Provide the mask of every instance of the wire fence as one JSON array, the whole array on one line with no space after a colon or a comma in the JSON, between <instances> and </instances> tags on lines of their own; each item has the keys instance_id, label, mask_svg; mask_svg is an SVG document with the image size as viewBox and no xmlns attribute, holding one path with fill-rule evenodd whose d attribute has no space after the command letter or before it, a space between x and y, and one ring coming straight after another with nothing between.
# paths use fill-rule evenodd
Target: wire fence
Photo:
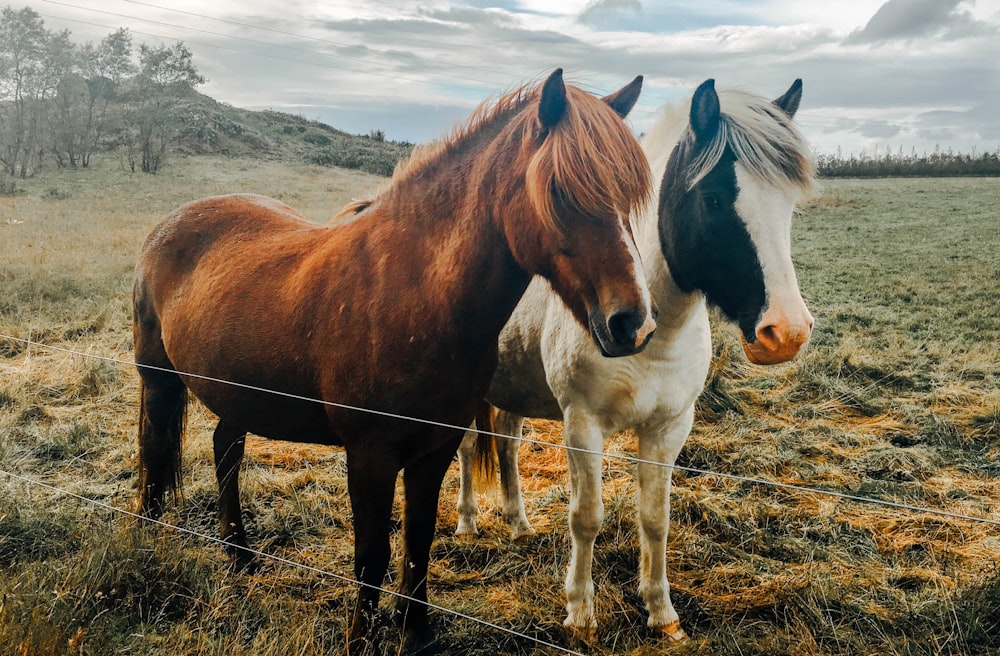
<instances>
[{"instance_id":1,"label":"wire fence","mask_svg":"<svg viewBox=\"0 0 1000 656\"><path fill-rule=\"evenodd\" d=\"M253 556L308 571L314 574L377 591L414 603L420 604L432 609L461 619L551 648L563 653L584 656L580 653L559 645L471 615L427 601L415 598L390 589L363 582L350 577L245 546L232 544L220 538L139 514L17 473L0 469L0 474L33 486L76 499L102 509L151 524L168 528L191 537L197 538L229 548L235 548Z\"/></svg>"},{"instance_id":2,"label":"wire fence","mask_svg":"<svg viewBox=\"0 0 1000 656\"><path fill-rule=\"evenodd\" d=\"M507 439L542 447L612 459L636 465L651 465L703 476L711 476L751 484L773 487L805 494L815 494L848 501L885 506L886 507L1000 526L1000 520L952 512L939 509L896 502L881 499L730 473L645 459L630 455L589 449L489 431L476 427L464 426L320 399L213 377L127 361L112 357L86 353L1 333L0 338L54 351L117 364L157 371L176 373L182 376L237 387L248 390L354 411L460 431L467 431L500 439Z\"/></svg>"},{"instance_id":3,"label":"wire fence","mask_svg":"<svg viewBox=\"0 0 1000 656\"><path fill-rule=\"evenodd\" d=\"M307 397L208 376L130 362L119 358L78 351L0 332L0 338L33 347L85 358L127 366L134 366L160 371L169 371L185 376L279 396L399 419L459 430L472 430L478 433L502 439L511 439L545 448L572 451L614 459L635 464L648 464L682 471L782 489L804 494L817 494L837 499L882 506L895 509L999 526L1000 521L985 517L979 517L902 503L721 472L647 460L624 454L596 451L466 427ZM348 576L248 547L233 545L223 539L142 515L62 488L16 472L0 469L0 474L26 484L87 503L113 513L171 529L192 537L228 547L238 548L255 557L302 569L317 575L345 583L377 590L397 598L424 605L430 609L563 653L581 656L579 652L511 628L482 619L445 606L411 597L390 589L365 583Z\"/></svg>"},{"instance_id":4,"label":"wire fence","mask_svg":"<svg viewBox=\"0 0 1000 656\"><path fill-rule=\"evenodd\" d=\"M461 426L304 396L209 376L140 364L112 357L83 352L0 333L0 338L30 346L120 365L174 372L180 375L288 398L396 419L464 431L470 430L500 439L511 439L543 448L558 449L618 460L635 465L652 465L693 474L786 490L800 494L814 494L845 501L876 505L897 510L1000 526L999 520L830 490L639 458L631 455L593 450ZM0 469L0 474L34 487L84 502L118 515L165 527L203 541L241 549L253 556L301 569L337 581L377 590L391 596L422 604L433 610L507 634L562 653L579 655L581 653L548 641L450 608L408 596L393 590L365 583L348 576L248 547L233 545L220 538L155 519L79 494L16 472ZM366 65L360 68L249 51L210 43L196 45L242 54L249 54L292 63L323 67L392 79L470 90L469 83L493 86L495 81L440 71L436 76L457 82L411 77L386 70L372 70L371 66L386 67L390 65L375 60L311 50L133 16L50 0L44 0L50 4L155 24L166 28L177 29L300 53ZM514 74L490 68L456 64L410 53L409 58L428 64L475 70L506 77L504 84L512 83ZM213 18L219 21L341 47L350 47L354 45L248 24ZM804 118L807 124L815 126L844 126L845 118L811 114ZM111 26L60 16L46 17L106 28ZM176 37L133 30L136 34L176 41ZM168 8L132 0L126 0L132 3L162 9ZM170 9L201 18L211 18L205 15ZM667 100L646 94L645 100ZM377 55L397 54L369 49ZM661 110L638 109L652 114Z\"/></svg>"}]
</instances>

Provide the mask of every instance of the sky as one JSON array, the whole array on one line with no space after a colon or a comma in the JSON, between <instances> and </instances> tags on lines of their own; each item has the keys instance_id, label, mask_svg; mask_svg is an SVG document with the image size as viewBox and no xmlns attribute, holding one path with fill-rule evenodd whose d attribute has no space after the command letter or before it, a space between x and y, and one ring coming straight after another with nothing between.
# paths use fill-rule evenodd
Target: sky
<instances>
[{"instance_id":1,"label":"sky","mask_svg":"<svg viewBox=\"0 0 1000 656\"><path fill-rule=\"evenodd\" d=\"M386 0L29 0L26 4L42 15L48 29L70 29L75 42L97 41L119 27L128 27L136 43L171 45L181 39L194 54L194 63L208 81L198 90L237 107L288 111L359 135L382 129L388 139L422 142L444 134L467 117L479 103L563 67L567 81L604 95L617 89L639 74L646 76L643 93L629 120L639 134L656 119L665 103L680 101L706 78L773 97L780 96L796 78L803 78L804 92L797 122L818 153L828 154L953 151L982 153L1000 148L1000 0Z\"/></svg>"}]
</instances>

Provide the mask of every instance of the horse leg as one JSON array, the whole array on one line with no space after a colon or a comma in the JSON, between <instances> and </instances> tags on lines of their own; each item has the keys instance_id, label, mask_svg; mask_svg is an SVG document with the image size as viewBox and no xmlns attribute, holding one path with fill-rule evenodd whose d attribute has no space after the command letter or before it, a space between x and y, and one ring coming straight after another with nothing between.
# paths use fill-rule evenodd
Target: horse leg
<instances>
[{"instance_id":1,"label":"horse leg","mask_svg":"<svg viewBox=\"0 0 1000 656\"><path fill-rule=\"evenodd\" d=\"M369 445L368 450L363 443L357 449L347 449L348 487L352 510L355 539L355 579L360 583L357 601L347 635L347 652L356 654L377 653L377 647L369 638L390 556L390 529L395 483L400 468L392 454L387 454Z\"/></svg>"},{"instance_id":2,"label":"horse leg","mask_svg":"<svg viewBox=\"0 0 1000 656\"><path fill-rule=\"evenodd\" d=\"M459 497L457 505L458 523L455 533L457 535L469 535L474 536L478 534L477 521L478 507L474 482L474 473L477 433L473 431L466 432L458 450L458 457L460 473L460 482Z\"/></svg>"},{"instance_id":3,"label":"horse leg","mask_svg":"<svg viewBox=\"0 0 1000 656\"><path fill-rule=\"evenodd\" d=\"M397 598L397 617L404 627L408 643L418 644L428 641L432 636L427 616L427 600L426 582L430 548L435 533L438 503L441 485L459 442L459 437L448 440L444 446L408 464L403 471L405 498L404 527L404 543L405 547L399 592L406 597Z\"/></svg>"},{"instance_id":4,"label":"horse leg","mask_svg":"<svg viewBox=\"0 0 1000 656\"><path fill-rule=\"evenodd\" d=\"M604 508L601 493L601 454L604 438L600 425L590 417L570 409L565 415L564 430L566 443L570 446L585 451L567 450L567 456L571 490L569 521L572 543L571 559L567 571L565 586L567 598L567 617L563 624L587 639L593 639L596 635L597 624L594 613L594 586L592 578L593 547L603 520Z\"/></svg>"},{"instance_id":5,"label":"horse leg","mask_svg":"<svg viewBox=\"0 0 1000 656\"><path fill-rule=\"evenodd\" d=\"M639 593L645 603L649 614L647 625L656 631L678 641L686 640L687 636L681 627L679 617L672 604L666 572L666 544L669 525L671 469L691 429L694 411L692 406L682 415L666 425L644 426L637 427L639 459L652 462L638 464L638 509L641 547ZM651 463L663 463L671 466L662 466Z\"/></svg>"},{"instance_id":6,"label":"horse leg","mask_svg":"<svg viewBox=\"0 0 1000 656\"><path fill-rule=\"evenodd\" d=\"M237 565L242 569L252 565L254 558L246 549L248 545L241 515L241 506L239 496L239 474L245 446L245 432L220 419L213 436L215 468L219 491L219 516L221 537L227 544L227 550L236 560Z\"/></svg>"},{"instance_id":7,"label":"horse leg","mask_svg":"<svg viewBox=\"0 0 1000 656\"><path fill-rule=\"evenodd\" d=\"M511 529L514 540L535 534L535 531L527 519L520 486L518 462L518 454L521 443L519 439L496 438L503 503L503 519ZM521 438L524 418L501 410L497 415L493 432Z\"/></svg>"}]
</instances>

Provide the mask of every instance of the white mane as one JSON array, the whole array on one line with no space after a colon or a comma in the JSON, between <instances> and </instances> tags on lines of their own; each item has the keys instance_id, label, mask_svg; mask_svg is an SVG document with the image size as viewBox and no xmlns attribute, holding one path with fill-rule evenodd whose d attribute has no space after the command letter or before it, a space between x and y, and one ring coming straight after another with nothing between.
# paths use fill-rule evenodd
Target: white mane
<instances>
[{"instance_id":1,"label":"white mane","mask_svg":"<svg viewBox=\"0 0 1000 656\"><path fill-rule=\"evenodd\" d=\"M815 192L815 164L811 149L790 118L770 100L740 89L720 89L718 93L722 120L716 136L689 165L688 188L692 187L717 165L727 146L733 151L739 161L756 177L771 184L788 184L799 188L807 196ZM647 155L655 179L661 179L674 146L686 135L689 121L691 102L690 96L683 102L669 104L643 139L642 146Z\"/></svg>"}]
</instances>

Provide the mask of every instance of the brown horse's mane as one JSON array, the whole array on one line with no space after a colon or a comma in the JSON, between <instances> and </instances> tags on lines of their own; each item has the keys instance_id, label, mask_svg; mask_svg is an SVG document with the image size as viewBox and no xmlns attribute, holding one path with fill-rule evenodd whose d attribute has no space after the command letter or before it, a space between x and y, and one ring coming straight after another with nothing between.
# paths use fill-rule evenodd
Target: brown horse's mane
<instances>
[{"instance_id":1,"label":"brown horse's mane","mask_svg":"<svg viewBox=\"0 0 1000 656\"><path fill-rule=\"evenodd\" d=\"M649 169L640 146L617 114L600 99L578 88L566 85L567 104L566 115L549 132L526 168L526 187L532 204L542 217L553 224L559 225L554 190L558 190L560 200L586 215L605 215L610 211L625 216L641 209L649 200L651 185ZM541 95L541 84L529 84L518 88L493 101L481 104L464 124L457 127L448 136L416 148L410 156L398 164L392 177L378 195L383 195L398 185L414 179L485 130L497 127L497 122L510 121L506 129L521 131L541 136L542 128L535 111L523 111ZM343 212L337 216L361 211L364 207L354 207L352 212Z\"/></svg>"},{"instance_id":2,"label":"brown horse's mane","mask_svg":"<svg viewBox=\"0 0 1000 656\"><path fill-rule=\"evenodd\" d=\"M465 123L456 125L449 134L443 137L415 147L411 154L397 165L389 184L395 185L419 175L434 163L461 145L484 128L491 125L509 112L515 112L523 108L533 96L528 94L537 90L528 83L492 101L487 100L479 105Z\"/></svg>"}]
</instances>

